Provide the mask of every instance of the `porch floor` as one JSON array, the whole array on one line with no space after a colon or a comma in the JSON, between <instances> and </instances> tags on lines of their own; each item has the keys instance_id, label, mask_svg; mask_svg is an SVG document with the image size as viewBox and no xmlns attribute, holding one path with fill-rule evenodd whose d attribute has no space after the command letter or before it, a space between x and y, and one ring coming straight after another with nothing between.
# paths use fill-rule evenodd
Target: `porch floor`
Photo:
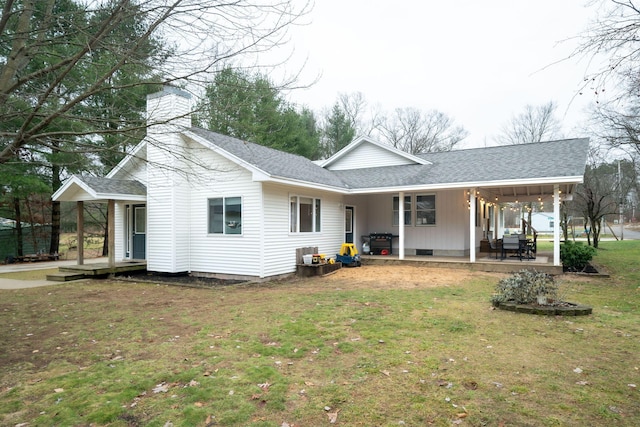
<instances>
[{"instance_id":1,"label":"porch floor","mask_svg":"<svg viewBox=\"0 0 640 427\"><path fill-rule=\"evenodd\" d=\"M85 276L90 277L102 276L110 274L116 274L126 272L146 270L147 265L146 261L125 261L116 263L114 268L109 267L108 263L104 262L96 263L91 263L80 265L68 265L59 267L59 272L81 273Z\"/></svg>"},{"instance_id":2,"label":"porch floor","mask_svg":"<svg viewBox=\"0 0 640 427\"><path fill-rule=\"evenodd\" d=\"M386 255L361 255L363 265L387 265L400 264L421 266L439 268L445 268L466 269L474 271L498 272L507 273L516 272L523 269L534 269L540 272L556 275L562 274L563 270L562 266L553 266L553 253L538 252L536 259L524 259L521 261L517 258L495 259L495 254L491 254L479 252L476 256L476 263L471 263L467 256L463 257L451 256L405 256L405 260L399 260L398 254Z\"/></svg>"}]
</instances>

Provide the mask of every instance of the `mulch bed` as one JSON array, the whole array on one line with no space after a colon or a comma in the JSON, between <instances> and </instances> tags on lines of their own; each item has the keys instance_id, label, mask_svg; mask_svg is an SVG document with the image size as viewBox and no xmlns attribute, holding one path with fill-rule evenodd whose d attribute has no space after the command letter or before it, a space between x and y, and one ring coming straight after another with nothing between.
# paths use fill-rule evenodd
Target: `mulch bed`
<instances>
[{"instance_id":1,"label":"mulch bed","mask_svg":"<svg viewBox=\"0 0 640 427\"><path fill-rule=\"evenodd\" d=\"M574 316L580 316L592 314L592 307L566 302L562 302L552 305L524 304L518 304L514 302L493 302L493 306L498 309L528 314L543 315Z\"/></svg>"},{"instance_id":2,"label":"mulch bed","mask_svg":"<svg viewBox=\"0 0 640 427\"><path fill-rule=\"evenodd\" d=\"M117 277L120 279L141 282L158 283L162 283L174 285L193 287L216 287L232 285L246 282L246 280L223 279L210 277L198 277L187 274L178 274L150 272L141 272L143 273L121 277Z\"/></svg>"}]
</instances>

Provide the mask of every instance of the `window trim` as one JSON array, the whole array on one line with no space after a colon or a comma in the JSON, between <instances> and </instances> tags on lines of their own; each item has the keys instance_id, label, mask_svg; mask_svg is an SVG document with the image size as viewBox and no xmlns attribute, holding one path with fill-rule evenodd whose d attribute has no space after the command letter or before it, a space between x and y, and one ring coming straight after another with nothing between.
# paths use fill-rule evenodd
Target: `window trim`
<instances>
[{"instance_id":1,"label":"window trim","mask_svg":"<svg viewBox=\"0 0 640 427\"><path fill-rule=\"evenodd\" d=\"M206 226L207 230L207 235L214 236L242 236L244 232L243 221L244 201L243 196L222 196L218 197L209 197L206 199L207 207L207 222ZM227 199L240 199L240 233L228 233L226 224L227 206ZM211 200L222 200L222 232L211 232Z\"/></svg>"},{"instance_id":2,"label":"window trim","mask_svg":"<svg viewBox=\"0 0 640 427\"><path fill-rule=\"evenodd\" d=\"M318 234L322 233L322 218L323 212L322 205L323 205L321 197L317 197L300 194L295 194L291 193L288 198L289 226L289 234ZM311 215L311 231L300 231L300 221L301 217L300 212L300 199L311 199L312 212ZM295 213L292 209L294 197L295 199ZM291 223L295 220L295 224Z\"/></svg>"},{"instance_id":3,"label":"window trim","mask_svg":"<svg viewBox=\"0 0 640 427\"><path fill-rule=\"evenodd\" d=\"M414 209L414 199L412 194L406 195L405 193L405 199L404 203L408 203L406 201L407 197L409 200L409 209L405 208L404 213L406 218L407 212L409 215L409 222L407 225L406 220L404 226L406 227L414 225L414 217L413 213ZM395 195L392 198L392 227L400 227L399 208L399 203L398 205L398 209L394 209L394 202L397 197L400 204L399 196ZM398 221L399 222L395 223L396 216L397 211Z\"/></svg>"},{"instance_id":4,"label":"window trim","mask_svg":"<svg viewBox=\"0 0 640 427\"><path fill-rule=\"evenodd\" d=\"M416 226L425 227L430 227L437 226L437 193L425 193L423 194L416 194L415 201L415 211L416 215L415 219L416 223ZM418 197L424 197L426 196L432 196L434 201L434 205L433 209L418 209ZM434 223L418 223L418 212L430 212L432 211L434 215Z\"/></svg>"}]
</instances>

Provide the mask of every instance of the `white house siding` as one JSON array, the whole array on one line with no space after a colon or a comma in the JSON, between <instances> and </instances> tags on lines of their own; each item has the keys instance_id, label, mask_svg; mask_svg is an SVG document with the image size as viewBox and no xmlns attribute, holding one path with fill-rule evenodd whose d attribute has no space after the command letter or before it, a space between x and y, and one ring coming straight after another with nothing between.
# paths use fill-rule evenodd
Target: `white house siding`
<instances>
[{"instance_id":1,"label":"white house siding","mask_svg":"<svg viewBox=\"0 0 640 427\"><path fill-rule=\"evenodd\" d=\"M147 174L146 163L143 159L146 155L146 149L142 148L140 153L137 154L138 158L135 158L129 161L126 165L111 177L115 179L132 180L136 180L146 185L147 183Z\"/></svg>"},{"instance_id":2,"label":"white house siding","mask_svg":"<svg viewBox=\"0 0 640 427\"><path fill-rule=\"evenodd\" d=\"M260 277L260 261L261 257L260 240L263 227L261 201L261 182L252 182L252 173L207 149L198 148L195 144L190 144L190 150L195 153L203 165L207 165L208 170L201 169L190 176L191 198L185 218L190 220L190 271L194 273L205 273L240 276ZM219 197L242 197L242 218L241 223L242 235L208 234L208 199Z\"/></svg>"},{"instance_id":3,"label":"white house siding","mask_svg":"<svg viewBox=\"0 0 640 427\"><path fill-rule=\"evenodd\" d=\"M469 253L469 214L463 190L405 193L405 196L412 196L412 226L405 226L405 255L414 255L417 249L432 249L435 256L462 256ZM392 226L393 214L393 198L398 193L369 196L367 202L367 214L368 221L366 234L373 232L399 234L399 226ZM415 225L415 195L436 194L436 226L419 226ZM393 252L398 254L398 238L393 240Z\"/></svg>"},{"instance_id":4,"label":"white house siding","mask_svg":"<svg viewBox=\"0 0 640 427\"><path fill-rule=\"evenodd\" d=\"M125 257L125 244L126 232L124 228L124 222L125 202L115 202L115 214L114 218L115 222L114 238L115 250L115 260L123 260Z\"/></svg>"},{"instance_id":5,"label":"white house siding","mask_svg":"<svg viewBox=\"0 0 640 427\"><path fill-rule=\"evenodd\" d=\"M532 214L532 224L533 228L535 228L537 232L542 233L553 233L554 228L553 225L555 225L553 213L543 212L537 212Z\"/></svg>"},{"instance_id":6,"label":"white house siding","mask_svg":"<svg viewBox=\"0 0 640 427\"><path fill-rule=\"evenodd\" d=\"M264 212L265 221L263 232L264 246L261 256L263 257L264 267L263 276L267 277L294 272L296 263L296 248L317 246L319 252L329 256L337 254L344 239L344 204L341 195L333 193L303 189L269 183L264 183L263 188ZM289 201L291 195L321 198L321 233L289 233Z\"/></svg>"},{"instance_id":7,"label":"white house siding","mask_svg":"<svg viewBox=\"0 0 640 427\"><path fill-rule=\"evenodd\" d=\"M410 159L384 149L374 144L368 142L364 142L356 147L350 152L329 165L328 170L343 170L387 166L414 164Z\"/></svg>"}]
</instances>

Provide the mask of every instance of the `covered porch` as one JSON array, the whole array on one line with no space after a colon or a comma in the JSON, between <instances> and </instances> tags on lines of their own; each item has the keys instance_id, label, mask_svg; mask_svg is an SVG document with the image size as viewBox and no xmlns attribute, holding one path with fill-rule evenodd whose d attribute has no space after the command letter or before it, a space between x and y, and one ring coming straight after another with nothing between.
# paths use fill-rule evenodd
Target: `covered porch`
<instances>
[{"instance_id":1,"label":"covered porch","mask_svg":"<svg viewBox=\"0 0 640 427\"><path fill-rule=\"evenodd\" d=\"M134 266L138 270L141 264L147 265L144 259L134 260L122 260L116 261L116 249L115 245L117 229L115 220L116 216L115 210L116 202L130 203L145 206L146 202L146 187L138 181L132 180L120 180L109 178L87 177L73 176L57 191L52 196L52 200L63 202L75 202L77 206L77 240L78 244L77 257L77 271L84 271L86 275L103 275L108 270L112 273ZM108 251L107 262L98 269L95 264L84 267L84 202L107 203L107 221ZM129 233L131 227L125 227L124 233ZM125 241L129 241L129 236L124 236ZM146 215L142 219L146 221Z\"/></svg>"},{"instance_id":2,"label":"covered porch","mask_svg":"<svg viewBox=\"0 0 640 427\"><path fill-rule=\"evenodd\" d=\"M502 258L501 253L488 253L485 243L489 240L496 242L506 234L516 233L515 227L504 224L505 210L510 203L526 204L533 202L544 205L546 211L553 210L554 218L560 219L560 208L562 201L569 200L577 182L563 182L559 180L527 184L520 180L501 184L451 188L429 189L408 189L394 193L361 195L345 201L347 231L353 231L354 241L360 251L364 242L368 242L372 233L385 232L389 240L389 248L381 256L379 251L361 251L365 262L385 263L397 261L408 261L418 263L441 264L448 267L478 265L472 268L494 271L512 270L529 266L556 273L563 272L560 257L560 236L561 228L557 220L550 240L553 246L545 252L522 258ZM527 233L525 226L520 225L517 234ZM386 208L379 207L386 201Z\"/></svg>"}]
</instances>

